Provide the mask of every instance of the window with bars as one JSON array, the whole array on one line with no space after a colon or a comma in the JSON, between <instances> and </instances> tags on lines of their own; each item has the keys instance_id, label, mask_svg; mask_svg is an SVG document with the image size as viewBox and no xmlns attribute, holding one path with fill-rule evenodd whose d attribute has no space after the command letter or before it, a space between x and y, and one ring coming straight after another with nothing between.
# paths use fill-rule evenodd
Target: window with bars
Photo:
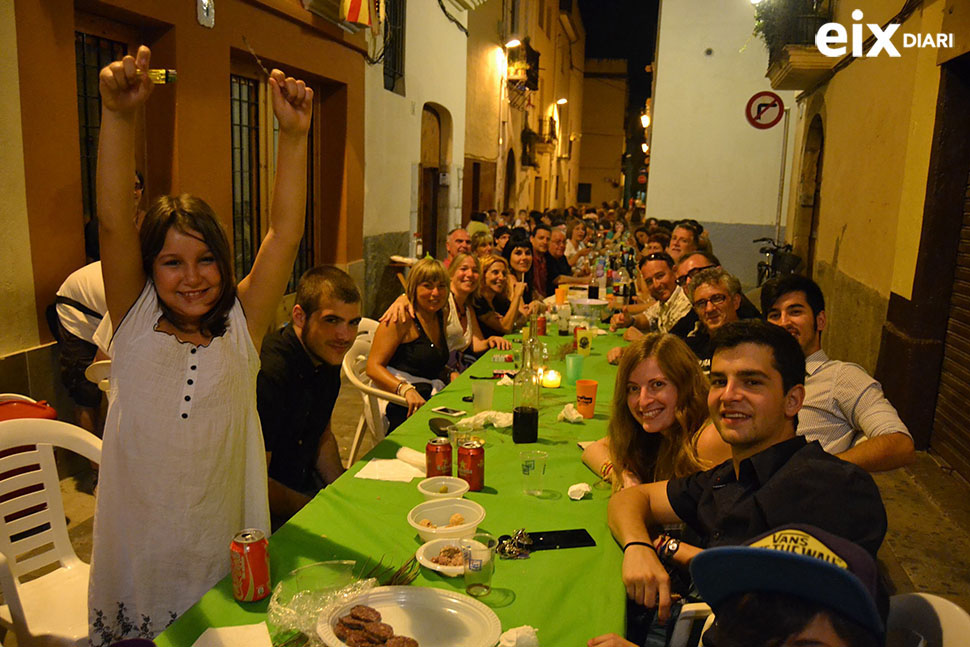
<instances>
[{"instance_id":1,"label":"window with bars","mask_svg":"<svg viewBox=\"0 0 970 647\"><path fill-rule=\"evenodd\" d=\"M260 239L260 176L259 89L257 81L243 76L231 75L231 137L232 159L233 229L234 268L237 282L243 279L250 271Z\"/></svg>"},{"instance_id":2,"label":"window with bars","mask_svg":"<svg viewBox=\"0 0 970 647\"><path fill-rule=\"evenodd\" d=\"M75 32L75 54L81 173L82 201L86 255L94 260L100 259L96 213L96 175L98 142L100 127L101 102L99 91L99 71L106 65L125 56L127 49L126 43L81 32Z\"/></svg>"},{"instance_id":3,"label":"window with bars","mask_svg":"<svg viewBox=\"0 0 970 647\"><path fill-rule=\"evenodd\" d=\"M384 86L386 90L404 94L403 84L404 70L404 46L405 0L386 0L385 8L384 55L383 63L384 81Z\"/></svg>"},{"instance_id":4,"label":"window with bars","mask_svg":"<svg viewBox=\"0 0 970 647\"><path fill-rule=\"evenodd\" d=\"M270 197L269 190L263 191L261 187L271 187L274 174L279 127L273 113L266 83L241 75L231 75L232 180L233 198L233 227L234 269L237 282L249 274L262 237L262 233L268 223ZM307 198L304 232L287 289L288 293L294 291L300 276L314 264L314 123L312 123L308 140L307 179Z\"/></svg>"}]
</instances>

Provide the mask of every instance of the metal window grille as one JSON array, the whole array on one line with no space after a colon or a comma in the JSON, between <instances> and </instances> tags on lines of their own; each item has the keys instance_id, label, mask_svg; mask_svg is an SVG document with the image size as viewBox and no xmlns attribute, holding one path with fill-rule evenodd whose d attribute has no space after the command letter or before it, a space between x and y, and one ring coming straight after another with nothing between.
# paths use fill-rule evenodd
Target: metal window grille
<instances>
[{"instance_id":1,"label":"metal window grille","mask_svg":"<svg viewBox=\"0 0 970 647\"><path fill-rule=\"evenodd\" d=\"M120 60L128 51L125 43L80 32L75 32L75 61L76 69L82 197L82 204L84 223L90 222L96 214L96 175L98 142L100 127L101 101L99 91L99 72L103 67L116 60ZM85 236L95 240L86 240L86 250L97 250L97 227L85 227Z\"/></svg>"},{"instance_id":2,"label":"metal window grille","mask_svg":"<svg viewBox=\"0 0 970 647\"><path fill-rule=\"evenodd\" d=\"M387 0L385 6L386 16L384 38L384 57L383 61L384 81L385 90L395 91L399 88L398 81L404 77L404 38L405 0Z\"/></svg>"},{"instance_id":3,"label":"metal window grille","mask_svg":"<svg viewBox=\"0 0 970 647\"><path fill-rule=\"evenodd\" d=\"M246 276L252 267L260 237L259 211L260 207L259 103L258 82L243 76L231 75L231 117L233 220L234 266L237 282Z\"/></svg>"}]
</instances>

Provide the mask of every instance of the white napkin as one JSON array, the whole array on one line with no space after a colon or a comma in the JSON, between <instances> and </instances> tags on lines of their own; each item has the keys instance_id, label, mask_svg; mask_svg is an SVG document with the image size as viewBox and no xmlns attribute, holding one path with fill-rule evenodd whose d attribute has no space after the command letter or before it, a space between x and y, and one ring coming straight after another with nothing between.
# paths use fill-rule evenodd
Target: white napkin
<instances>
[{"instance_id":1,"label":"white napkin","mask_svg":"<svg viewBox=\"0 0 970 647\"><path fill-rule=\"evenodd\" d=\"M597 336L607 335L608 331L604 329L598 327L594 329Z\"/></svg>"},{"instance_id":2,"label":"white napkin","mask_svg":"<svg viewBox=\"0 0 970 647\"><path fill-rule=\"evenodd\" d=\"M371 459L360 471L355 474L355 478L401 482L409 482L415 478L425 478L427 471L423 468L418 468L402 460L396 459Z\"/></svg>"},{"instance_id":3,"label":"white napkin","mask_svg":"<svg viewBox=\"0 0 970 647\"><path fill-rule=\"evenodd\" d=\"M567 493L570 499L578 501L591 492L591 487L588 483L580 482L569 487Z\"/></svg>"},{"instance_id":4,"label":"white napkin","mask_svg":"<svg viewBox=\"0 0 970 647\"><path fill-rule=\"evenodd\" d=\"M575 423L582 422L583 418L582 414L578 411L573 403L568 403L557 416L557 420L561 421L565 420L571 423Z\"/></svg>"},{"instance_id":5,"label":"white napkin","mask_svg":"<svg viewBox=\"0 0 970 647\"><path fill-rule=\"evenodd\" d=\"M537 630L531 626L526 625L510 629L503 633L500 638L499 647L540 647L537 635Z\"/></svg>"},{"instance_id":6,"label":"white napkin","mask_svg":"<svg viewBox=\"0 0 970 647\"><path fill-rule=\"evenodd\" d=\"M488 410L460 420L456 424L457 428L463 431L481 429L490 424L497 428L504 428L511 427L513 423L513 414L509 412L503 412L492 410Z\"/></svg>"},{"instance_id":7,"label":"white napkin","mask_svg":"<svg viewBox=\"0 0 970 647\"><path fill-rule=\"evenodd\" d=\"M424 453L407 447L400 447L396 453L396 458L422 471L423 474L426 469L426 458Z\"/></svg>"},{"instance_id":8,"label":"white napkin","mask_svg":"<svg viewBox=\"0 0 970 647\"><path fill-rule=\"evenodd\" d=\"M512 386L514 383L512 379L506 373L498 380L497 385L500 386Z\"/></svg>"},{"instance_id":9,"label":"white napkin","mask_svg":"<svg viewBox=\"0 0 970 647\"><path fill-rule=\"evenodd\" d=\"M272 642L265 622L257 624L216 628L209 628L194 642L193 647L272 647Z\"/></svg>"}]
</instances>

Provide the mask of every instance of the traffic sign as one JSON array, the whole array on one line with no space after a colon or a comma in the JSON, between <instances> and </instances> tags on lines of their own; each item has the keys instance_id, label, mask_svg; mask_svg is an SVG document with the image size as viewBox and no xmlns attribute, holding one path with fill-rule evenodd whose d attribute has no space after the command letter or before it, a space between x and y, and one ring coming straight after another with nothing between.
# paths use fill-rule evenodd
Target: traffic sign
<instances>
[{"instance_id":1,"label":"traffic sign","mask_svg":"<svg viewBox=\"0 0 970 647\"><path fill-rule=\"evenodd\" d=\"M754 127L758 129L769 129L779 123L784 114L784 105L780 96L770 91L761 91L752 96L747 103L745 114L747 121Z\"/></svg>"}]
</instances>

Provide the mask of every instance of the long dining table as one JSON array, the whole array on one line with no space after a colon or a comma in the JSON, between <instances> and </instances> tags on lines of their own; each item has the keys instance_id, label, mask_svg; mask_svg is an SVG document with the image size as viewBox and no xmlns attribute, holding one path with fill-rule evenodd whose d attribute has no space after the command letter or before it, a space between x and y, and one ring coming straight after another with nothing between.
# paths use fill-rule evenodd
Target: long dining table
<instances>
[{"instance_id":1,"label":"long dining table","mask_svg":"<svg viewBox=\"0 0 970 647\"><path fill-rule=\"evenodd\" d=\"M606 434L616 372L606 359L608 349L623 342L617 334L597 336L590 355L584 358L582 378L598 380L594 417L575 424L556 419L567 403L575 403L575 387L565 383L564 347L572 338L558 335L542 337L549 351L548 367L563 375L562 387L542 390L537 444L513 444L511 428L485 428L485 488L464 496L483 505L487 514L479 529L498 536L523 528L530 532L586 528L597 546L532 552L528 559L498 560L492 581L493 593L479 600L492 607L504 630L524 625L536 627L540 644L552 647L584 645L589 638L608 632L623 634L625 619L625 593L620 577L622 554L607 526L609 487L582 463L578 442L596 440ZM495 369L512 367L492 358L510 351L490 351L454 380L270 537L269 548L273 584L298 567L330 559L371 560L400 565L409 559L422 542L406 519L409 510L423 500L415 484L354 478L367 460L394 457L400 446L422 451L432 434L428 419L442 416L430 410L441 405L472 412L472 404L462 400L472 392L472 378L491 377ZM256 602L236 602L229 577L224 578L155 640L159 646L190 647L206 628L251 624L265 621L269 598ZM526 495L522 487L519 452L537 448L549 453L542 495ZM464 594L463 577L449 578L423 567L412 586L435 587ZM512 412L512 386L495 386L493 410ZM568 486L582 482L593 485L592 492L577 502L567 497ZM512 336L516 352L521 349L520 336Z\"/></svg>"}]
</instances>

